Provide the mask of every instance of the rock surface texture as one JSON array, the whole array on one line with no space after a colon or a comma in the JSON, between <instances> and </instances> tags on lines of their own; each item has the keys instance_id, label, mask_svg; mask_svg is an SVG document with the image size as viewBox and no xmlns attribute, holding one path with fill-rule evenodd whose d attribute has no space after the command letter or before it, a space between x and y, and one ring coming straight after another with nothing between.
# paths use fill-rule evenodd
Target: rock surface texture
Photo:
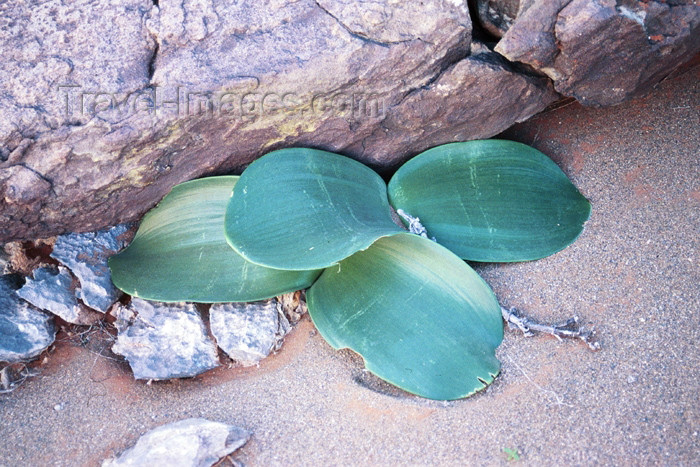
<instances>
[{"instance_id":1,"label":"rock surface texture","mask_svg":"<svg viewBox=\"0 0 700 467\"><path fill-rule=\"evenodd\" d=\"M37 309L18 297L15 292L18 286L13 275L1 275L0 280L0 362L8 362L27 361L35 357L54 342L56 332L52 316Z\"/></svg>"},{"instance_id":2,"label":"rock surface texture","mask_svg":"<svg viewBox=\"0 0 700 467\"><path fill-rule=\"evenodd\" d=\"M212 305L209 312L211 331L215 338L219 347L231 358L246 366L256 365L281 343L290 326L286 318L279 309L277 300L273 299L259 302L245 303L222 303Z\"/></svg>"},{"instance_id":3,"label":"rock surface texture","mask_svg":"<svg viewBox=\"0 0 700 467\"><path fill-rule=\"evenodd\" d=\"M140 466L147 467L171 465L176 465L186 467L209 467L246 444L250 437L250 433L238 427L215 422L200 418L190 418L158 427L144 434L133 447L126 451L116 459L110 459L103 462L102 467L115 466Z\"/></svg>"},{"instance_id":4,"label":"rock surface texture","mask_svg":"<svg viewBox=\"0 0 700 467\"><path fill-rule=\"evenodd\" d=\"M166 304L133 298L128 307L116 310L118 337L111 351L123 356L128 360L136 379L149 379L160 380L174 378L192 377L219 366L219 362L216 347L209 338L199 312L193 304Z\"/></svg>"},{"instance_id":5,"label":"rock surface texture","mask_svg":"<svg viewBox=\"0 0 700 467\"><path fill-rule=\"evenodd\" d=\"M33 273L33 278L27 276L25 285L16 292L19 297L40 309L51 313L70 323L79 324L86 324L88 310L83 310L75 295L75 291L72 286L73 279L69 271L63 267L57 268L43 267L36 269Z\"/></svg>"},{"instance_id":6,"label":"rock surface texture","mask_svg":"<svg viewBox=\"0 0 700 467\"><path fill-rule=\"evenodd\" d=\"M517 17L494 49L510 60L523 62L548 75L559 93L574 97L585 105L602 106L616 104L651 87L662 79L677 66L700 52L700 4L694 0L654 1L642 0L520 0ZM513 0L503 0L496 3L513 4Z\"/></svg>"},{"instance_id":7,"label":"rock surface texture","mask_svg":"<svg viewBox=\"0 0 700 467\"><path fill-rule=\"evenodd\" d=\"M106 312L119 297L120 293L112 283L111 276L107 261L109 257L116 253L127 245L125 235L129 227L126 223L109 229L79 234L70 234L59 236L56 240L51 256L69 268L79 281L80 286L76 291L76 296L86 305L99 312Z\"/></svg>"},{"instance_id":8,"label":"rock surface texture","mask_svg":"<svg viewBox=\"0 0 700 467\"><path fill-rule=\"evenodd\" d=\"M560 97L554 89L588 104L614 104L655 82L697 50L698 7L689 2L523 0L495 52L473 38L467 2L446 0L401 3L381 1L308 0L226 1L79 0L74 2L17 0L0 4L0 112L0 242L41 237L72 231L89 231L138 218L177 183L203 175L239 171L249 162L272 149L289 146L309 146L340 152L380 169L390 169L424 149L447 142L489 137L538 112ZM504 59L530 64L544 75Z\"/></svg>"}]
</instances>

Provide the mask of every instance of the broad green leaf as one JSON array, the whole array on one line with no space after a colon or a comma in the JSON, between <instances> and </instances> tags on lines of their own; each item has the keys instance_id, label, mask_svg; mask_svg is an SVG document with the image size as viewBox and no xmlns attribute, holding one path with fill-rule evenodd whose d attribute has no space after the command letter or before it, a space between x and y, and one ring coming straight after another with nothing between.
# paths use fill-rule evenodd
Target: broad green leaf
<instances>
[{"instance_id":1,"label":"broad green leaf","mask_svg":"<svg viewBox=\"0 0 700 467\"><path fill-rule=\"evenodd\" d=\"M234 186L239 177L222 176L201 179L177 185L158 205L145 216L131 245L109 260L113 281L118 288L131 295L146 299L167 302L189 301L206 303L259 300L308 287L321 271L283 271L261 267L245 260L228 245L224 236L224 214Z\"/></svg>"},{"instance_id":2,"label":"broad green leaf","mask_svg":"<svg viewBox=\"0 0 700 467\"><path fill-rule=\"evenodd\" d=\"M590 204L553 161L539 151L520 143L500 140L484 140L448 144L425 151L408 162L399 169L389 183L389 198L393 206L419 218L432 237L464 259L475 261L510 262L543 258L565 248L577 238L590 214Z\"/></svg>"},{"instance_id":3,"label":"broad green leaf","mask_svg":"<svg viewBox=\"0 0 700 467\"><path fill-rule=\"evenodd\" d=\"M365 251L358 252L333 267L326 269L307 293L308 308L313 322L326 341L336 349L349 348L364 357L367 369L381 378L409 392L432 399L449 400L465 397L483 388L493 380L501 366L493 353L504 335L500 307L490 288L465 262L443 247L429 240L412 234L405 233L380 239Z\"/></svg>"},{"instance_id":4,"label":"broad green leaf","mask_svg":"<svg viewBox=\"0 0 700 467\"><path fill-rule=\"evenodd\" d=\"M339 155L318 150L298 148L274 151L252 163L242 174L226 213L226 235L229 242L237 252L252 262L273 268L299 270L324 268L332 265L356 252L367 248L380 237L404 231L391 220L385 183L375 172L358 162Z\"/></svg>"}]
</instances>

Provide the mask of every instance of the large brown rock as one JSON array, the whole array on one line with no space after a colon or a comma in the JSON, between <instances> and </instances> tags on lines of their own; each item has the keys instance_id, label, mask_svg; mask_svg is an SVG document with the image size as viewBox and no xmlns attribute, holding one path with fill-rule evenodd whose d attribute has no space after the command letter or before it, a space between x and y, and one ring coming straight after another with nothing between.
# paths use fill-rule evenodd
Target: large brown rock
<instances>
[{"instance_id":1,"label":"large brown rock","mask_svg":"<svg viewBox=\"0 0 700 467\"><path fill-rule=\"evenodd\" d=\"M554 89L592 105L614 104L647 88L700 49L698 38L699 8L689 0L668 2L549 0L477 0L477 10L492 19L492 33L503 36L494 51L472 38L472 24L465 0L428 0L417 2L326 0L227 1L223 0L51 0L40 2L17 0L0 5L0 242L97 229L138 218L177 183L204 175L235 172L270 150L291 146L309 146L340 152L386 172L426 148L447 142L489 137L539 111L559 97Z\"/></svg>"},{"instance_id":2,"label":"large brown rock","mask_svg":"<svg viewBox=\"0 0 700 467\"><path fill-rule=\"evenodd\" d=\"M567 96L572 96L585 105L611 105L647 91L678 66L700 52L700 5L694 0L655 1L621 0L520 0L517 17L494 49L510 60L523 62L548 75L553 81L557 91ZM513 0L500 0L495 3L513 4Z\"/></svg>"},{"instance_id":3,"label":"large brown rock","mask_svg":"<svg viewBox=\"0 0 700 467\"><path fill-rule=\"evenodd\" d=\"M496 54L471 41L471 23L465 1L431 0L402 4L386 1L363 2L271 0L267 2L183 1L160 0L157 6L142 0L89 2L48 1L35 8L29 0L4 3L2 16L5 26L0 45L5 60L0 65L0 107L3 116L0 128L0 241L95 229L133 219L155 204L174 184L203 175L241 170L249 162L272 149L295 145L313 146L343 153L383 170L395 166L414 154L439 143L491 136L543 109L558 97L546 79L517 73Z\"/></svg>"}]
</instances>

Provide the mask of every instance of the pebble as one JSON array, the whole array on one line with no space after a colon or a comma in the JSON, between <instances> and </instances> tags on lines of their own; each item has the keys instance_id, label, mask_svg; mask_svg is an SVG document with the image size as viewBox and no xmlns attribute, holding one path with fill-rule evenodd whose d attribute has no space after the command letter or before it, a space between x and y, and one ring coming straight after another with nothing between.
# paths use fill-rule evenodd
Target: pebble
<instances>
[{"instance_id":1,"label":"pebble","mask_svg":"<svg viewBox=\"0 0 700 467\"><path fill-rule=\"evenodd\" d=\"M102 463L102 467L133 466L151 467L155 466L208 467L213 465L224 457L229 455L247 443L251 433L241 428L200 418L190 418L158 427L141 436L135 445L123 453L117 459L107 459Z\"/></svg>"}]
</instances>

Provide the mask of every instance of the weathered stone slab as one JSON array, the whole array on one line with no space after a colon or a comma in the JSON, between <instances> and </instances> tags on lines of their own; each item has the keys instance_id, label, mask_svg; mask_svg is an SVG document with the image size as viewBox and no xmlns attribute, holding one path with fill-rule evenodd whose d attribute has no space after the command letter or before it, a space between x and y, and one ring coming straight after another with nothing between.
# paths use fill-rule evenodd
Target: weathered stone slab
<instances>
[{"instance_id":1,"label":"weathered stone slab","mask_svg":"<svg viewBox=\"0 0 700 467\"><path fill-rule=\"evenodd\" d=\"M115 459L109 459L102 462L102 467L133 466L153 467L161 466L209 467L224 457L232 453L247 443L250 437L250 433L238 427L210 421L200 418L192 418L164 425L151 430L139 438L136 444Z\"/></svg>"},{"instance_id":2,"label":"weathered stone slab","mask_svg":"<svg viewBox=\"0 0 700 467\"><path fill-rule=\"evenodd\" d=\"M239 362L244 366L250 366L254 365L267 356L277 347L290 327L289 322L281 313L277 300L273 299L264 301L247 303L225 303L212 305L210 309L210 327L219 347L231 358Z\"/></svg>"},{"instance_id":3,"label":"weathered stone slab","mask_svg":"<svg viewBox=\"0 0 700 467\"><path fill-rule=\"evenodd\" d=\"M80 288L76 290L77 297L86 305L100 312L106 312L118 298L121 294L112 282L107 260L111 256L126 246L126 241L122 236L126 233L129 227L126 223L109 229L86 233L73 233L57 237L51 256L67 266L80 282Z\"/></svg>"},{"instance_id":4,"label":"weathered stone slab","mask_svg":"<svg viewBox=\"0 0 700 467\"><path fill-rule=\"evenodd\" d=\"M132 320L129 324L121 323L116 342L112 348L113 352L123 356L128 360L136 379L151 379L158 380L187 377L192 377L218 366L219 362L216 347L207 334L199 312L193 304L166 304L133 298L128 308L134 313ZM119 315L122 319L129 318L129 313Z\"/></svg>"},{"instance_id":5,"label":"weathered stone slab","mask_svg":"<svg viewBox=\"0 0 700 467\"><path fill-rule=\"evenodd\" d=\"M0 280L0 361L7 362L14 362L30 360L38 355L54 342L56 332L52 316L35 308L17 296L16 291L19 285L13 275L1 275Z\"/></svg>"},{"instance_id":6,"label":"weathered stone slab","mask_svg":"<svg viewBox=\"0 0 700 467\"><path fill-rule=\"evenodd\" d=\"M33 278L28 277L23 287L16 292L18 296L40 309L51 313L70 323L79 324L90 324L91 313L87 310L82 308L75 295L75 291L72 285L73 278L68 270L63 267L43 267L36 269L33 273Z\"/></svg>"}]
</instances>

